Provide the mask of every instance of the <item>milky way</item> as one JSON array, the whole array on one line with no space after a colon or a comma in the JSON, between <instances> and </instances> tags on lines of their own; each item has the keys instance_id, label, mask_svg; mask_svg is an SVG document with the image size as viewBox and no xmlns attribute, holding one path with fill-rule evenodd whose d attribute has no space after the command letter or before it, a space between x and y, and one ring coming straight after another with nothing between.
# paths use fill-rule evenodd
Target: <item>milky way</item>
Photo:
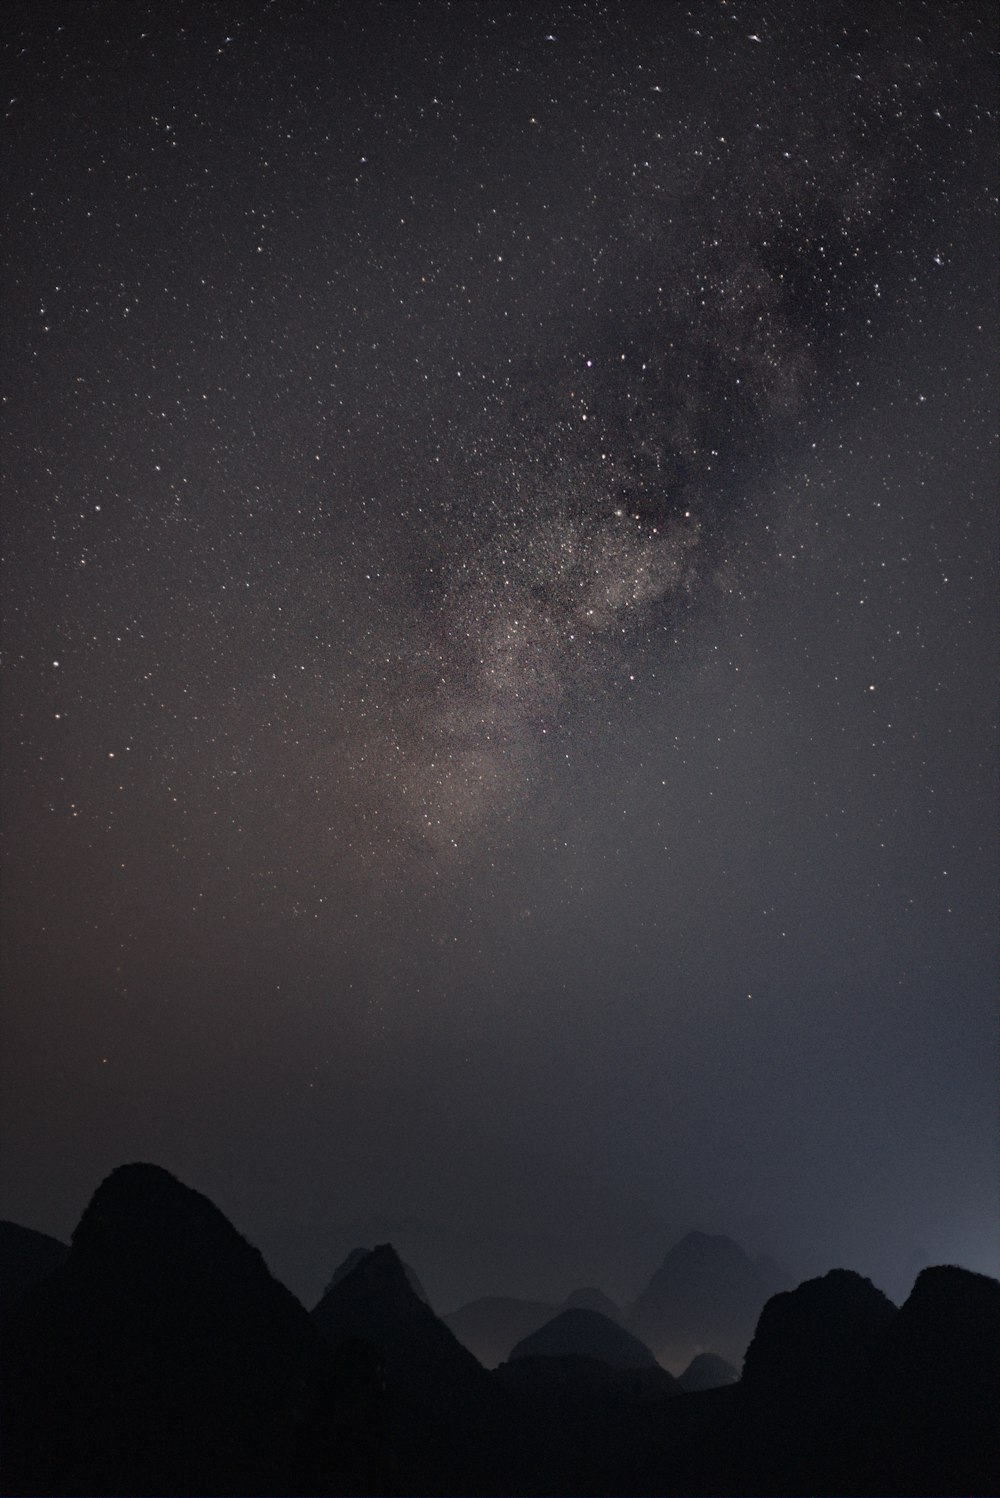
<instances>
[{"instance_id":1,"label":"milky way","mask_svg":"<svg viewBox=\"0 0 1000 1498\"><path fill-rule=\"evenodd\" d=\"M357 1242L390 1235L441 1301L484 1289L563 1294L576 1276L625 1294L676 1231L719 1229L806 1270L851 1262L898 1291L916 1254L993 1267L992 979L995 522L993 44L983 5L369 5L217 0L170 13L153 4L23 7L14 20L8 112L5 575L8 1048L3 1212L63 1235L101 1173L127 1158L154 1158L224 1205L303 1295Z\"/></svg>"}]
</instances>

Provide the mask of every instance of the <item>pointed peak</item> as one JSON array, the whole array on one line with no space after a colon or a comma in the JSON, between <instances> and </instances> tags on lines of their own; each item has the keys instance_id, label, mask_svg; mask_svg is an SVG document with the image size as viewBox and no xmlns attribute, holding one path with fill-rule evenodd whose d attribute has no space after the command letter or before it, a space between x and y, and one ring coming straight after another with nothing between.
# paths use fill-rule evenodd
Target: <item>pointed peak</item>
<instances>
[{"instance_id":1,"label":"pointed peak","mask_svg":"<svg viewBox=\"0 0 1000 1498\"><path fill-rule=\"evenodd\" d=\"M364 1270L366 1276L405 1282L409 1286L405 1267L395 1248L389 1242L374 1247L361 1259L356 1267Z\"/></svg>"},{"instance_id":2,"label":"pointed peak","mask_svg":"<svg viewBox=\"0 0 1000 1498\"><path fill-rule=\"evenodd\" d=\"M370 1254L371 1250L368 1246L360 1246L353 1249L341 1262L333 1272L324 1290L324 1295L328 1292L356 1268L360 1262Z\"/></svg>"},{"instance_id":3,"label":"pointed peak","mask_svg":"<svg viewBox=\"0 0 1000 1498\"><path fill-rule=\"evenodd\" d=\"M352 1250L334 1272L324 1292L323 1299L337 1286L351 1275L360 1274L360 1282L369 1286L378 1285L381 1294L394 1287L398 1290L402 1279L409 1291L425 1304L429 1304L428 1298L414 1270L402 1260L393 1246L387 1243L374 1248L358 1247Z\"/></svg>"},{"instance_id":4,"label":"pointed peak","mask_svg":"<svg viewBox=\"0 0 1000 1498\"><path fill-rule=\"evenodd\" d=\"M340 1299L358 1294L375 1295L383 1302L403 1303L418 1300L425 1302L425 1298L415 1289L407 1270L392 1244L383 1244L370 1249L355 1249L347 1258L334 1275L319 1304L323 1306L332 1298Z\"/></svg>"},{"instance_id":5,"label":"pointed peak","mask_svg":"<svg viewBox=\"0 0 1000 1498\"><path fill-rule=\"evenodd\" d=\"M326 1340L335 1347L349 1339L369 1340L384 1355L391 1380L398 1378L406 1385L416 1386L428 1379L433 1383L458 1377L461 1381L486 1377L473 1354L466 1349L414 1288L406 1267L391 1244L382 1244L364 1253L349 1273L330 1287L312 1313L314 1322Z\"/></svg>"}]
</instances>

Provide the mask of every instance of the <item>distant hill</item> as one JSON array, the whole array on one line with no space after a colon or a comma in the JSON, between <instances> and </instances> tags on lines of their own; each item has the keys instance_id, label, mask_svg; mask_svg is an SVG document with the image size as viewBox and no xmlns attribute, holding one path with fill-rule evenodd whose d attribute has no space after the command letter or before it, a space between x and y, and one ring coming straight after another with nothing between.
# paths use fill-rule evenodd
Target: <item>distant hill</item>
<instances>
[{"instance_id":1,"label":"distant hill","mask_svg":"<svg viewBox=\"0 0 1000 1498\"><path fill-rule=\"evenodd\" d=\"M15 1305L41 1280L66 1261L70 1251L69 1246L48 1235L8 1221L0 1221L0 1316Z\"/></svg>"},{"instance_id":2,"label":"distant hill","mask_svg":"<svg viewBox=\"0 0 1000 1498\"><path fill-rule=\"evenodd\" d=\"M621 1324L623 1314L621 1309L609 1296L599 1289L592 1287L584 1287L572 1291L556 1310L562 1310L580 1308L598 1312L615 1322Z\"/></svg>"},{"instance_id":3,"label":"distant hill","mask_svg":"<svg viewBox=\"0 0 1000 1498\"><path fill-rule=\"evenodd\" d=\"M739 1245L726 1236L691 1232L671 1249L649 1283L625 1314L625 1324L651 1348L662 1365L680 1373L699 1352L711 1350L739 1368L762 1308L770 1296L789 1287L792 1282L768 1259L753 1260Z\"/></svg>"},{"instance_id":4,"label":"distant hill","mask_svg":"<svg viewBox=\"0 0 1000 1498\"><path fill-rule=\"evenodd\" d=\"M698 1392L728 1386L739 1381L739 1371L724 1359L712 1353L699 1353L679 1377L680 1386L686 1392Z\"/></svg>"},{"instance_id":5,"label":"distant hill","mask_svg":"<svg viewBox=\"0 0 1000 1498\"><path fill-rule=\"evenodd\" d=\"M528 1357L588 1357L620 1369L658 1367L654 1354L640 1340L601 1312L575 1306L563 1311L518 1343L509 1355L511 1360Z\"/></svg>"},{"instance_id":6,"label":"distant hill","mask_svg":"<svg viewBox=\"0 0 1000 1498\"><path fill-rule=\"evenodd\" d=\"M5 1480L13 1491L92 1493L281 1492L298 1489L308 1480L306 1445L327 1398L324 1347L303 1307L271 1275L261 1257L211 1202L154 1165L137 1164L119 1167L98 1188L73 1234L71 1252L6 1318L4 1342Z\"/></svg>"},{"instance_id":7,"label":"distant hill","mask_svg":"<svg viewBox=\"0 0 1000 1498\"><path fill-rule=\"evenodd\" d=\"M591 1286L573 1290L561 1303L529 1300L510 1297L483 1297L467 1304L443 1318L460 1341L488 1368L496 1367L510 1356L515 1345L563 1310L581 1308L597 1311L620 1324L624 1313L604 1292Z\"/></svg>"}]
</instances>

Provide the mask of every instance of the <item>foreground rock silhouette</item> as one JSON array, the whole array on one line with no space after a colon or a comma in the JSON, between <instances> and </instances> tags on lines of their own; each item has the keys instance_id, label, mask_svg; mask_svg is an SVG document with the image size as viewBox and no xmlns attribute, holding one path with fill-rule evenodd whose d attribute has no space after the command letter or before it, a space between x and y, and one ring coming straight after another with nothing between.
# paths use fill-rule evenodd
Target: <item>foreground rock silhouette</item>
<instances>
[{"instance_id":1,"label":"foreground rock silhouette","mask_svg":"<svg viewBox=\"0 0 1000 1498\"><path fill-rule=\"evenodd\" d=\"M4 1481L8 1491L60 1493L186 1492L285 1492L310 1481L311 1436L328 1397L325 1349L302 1305L272 1277L260 1255L210 1202L155 1165L137 1164L119 1167L98 1188L73 1235L70 1254L11 1311L4 1329L3 1386L5 1417Z\"/></svg>"},{"instance_id":2,"label":"foreground rock silhouette","mask_svg":"<svg viewBox=\"0 0 1000 1498\"><path fill-rule=\"evenodd\" d=\"M960 1268L944 1266L924 1270L899 1311L872 1283L852 1271L834 1270L768 1302L760 1318L730 1412L715 1432L714 1455L705 1450L696 1466L698 1479L720 1492L916 1495L996 1492L1000 1464L1000 1283Z\"/></svg>"},{"instance_id":3,"label":"foreground rock silhouette","mask_svg":"<svg viewBox=\"0 0 1000 1498\"><path fill-rule=\"evenodd\" d=\"M870 1474L878 1490L923 1494L1000 1492L1000 1281L954 1266L937 1266L922 1270L900 1312L887 1327L872 1361L859 1465L861 1476Z\"/></svg>"},{"instance_id":4,"label":"foreground rock silhouette","mask_svg":"<svg viewBox=\"0 0 1000 1498\"><path fill-rule=\"evenodd\" d=\"M764 1307L745 1359L741 1389L742 1417L738 1441L739 1463L763 1490L817 1481L835 1491L851 1480L852 1450L864 1414L872 1365L887 1329L898 1313L893 1303L867 1279L853 1271L835 1270L771 1298Z\"/></svg>"}]
</instances>

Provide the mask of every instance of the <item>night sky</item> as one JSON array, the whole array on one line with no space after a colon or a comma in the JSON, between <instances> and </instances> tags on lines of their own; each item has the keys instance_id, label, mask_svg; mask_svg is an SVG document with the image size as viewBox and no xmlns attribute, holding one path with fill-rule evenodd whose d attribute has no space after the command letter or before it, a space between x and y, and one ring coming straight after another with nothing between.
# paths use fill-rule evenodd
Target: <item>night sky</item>
<instances>
[{"instance_id":1,"label":"night sky","mask_svg":"<svg viewBox=\"0 0 1000 1498\"><path fill-rule=\"evenodd\" d=\"M0 1215L66 1238L102 1175L124 1160L153 1159L213 1199L310 1304L350 1247L391 1239L444 1310L479 1292L561 1295L583 1282L629 1298L686 1230L725 1232L800 1276L844 1264L899 1297L927 1261L999 1272L996 983L997 545L994 38L991 6L935 3L323 3L319 0L30 3L7 21L4 334L4 1017Z\"/></svg>"}]
</instances>

